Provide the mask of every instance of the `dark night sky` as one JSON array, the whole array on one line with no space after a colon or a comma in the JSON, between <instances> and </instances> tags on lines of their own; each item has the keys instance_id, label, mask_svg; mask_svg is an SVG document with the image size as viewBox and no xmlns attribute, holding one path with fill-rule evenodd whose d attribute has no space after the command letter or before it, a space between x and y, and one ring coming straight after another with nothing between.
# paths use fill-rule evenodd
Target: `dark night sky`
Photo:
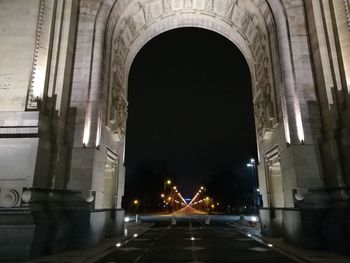
<instances>
[{"instance_id":1,"label":"dark night sky","mask_svg":"<svg viewBox=\"0 0 350 263\"><path fill-rule=\"evenodd\" d=\"M177 183L189 198L199 185L224 169L232 170L236 173L246 173L245 164L250 158L256 156L256 148L250 76L247 64L239 49L230 41L218 34L207 30L194 28L183 28L166 32L153 39L144 46L138 54L133 63L129 77L129 112L127 126L126 155L126 194L132 194L132 189L138 180L138 175L134 171L142 164L148 164L161 163L166 164L168 173L175 177Z\"/></svg>"}]
</instances>

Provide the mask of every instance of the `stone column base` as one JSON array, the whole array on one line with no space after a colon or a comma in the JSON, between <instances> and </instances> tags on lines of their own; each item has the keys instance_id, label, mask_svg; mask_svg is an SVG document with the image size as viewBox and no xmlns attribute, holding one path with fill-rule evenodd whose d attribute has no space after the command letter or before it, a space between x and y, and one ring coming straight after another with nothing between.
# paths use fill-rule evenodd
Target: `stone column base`
<instances>
[{"instance_id":1,"label":"stone column base","mask_svg":"<svg viewBox=\"0 0 350 263\"><path fill-rule=\"evenodd\" d=\"M350 255L350 210L346 208L282 208L278 209L268 208L264 208L260 210L261 229L263 235L283 238L285 242L299 247L315 249L323 249L345 254Z\"/></svg>"},{"instance_id":2,"label":"stone column base","mask_svg":"<svg viewBox=\"0 0 350 263\"><path fill-rule=\"evenodd\" d=\"M14 208L0 208L0 259L6 261L23 261L43 255L52 254L71 248L85 248L91 246L96 245L104 240L106 236L117 236L123 234L123 226L124 210L107 209L99 210L91 209L88 203L74 192L68 191L60 191L41 189L31 189L32 192L26 207Z\"/></svg>"}]
</instances>

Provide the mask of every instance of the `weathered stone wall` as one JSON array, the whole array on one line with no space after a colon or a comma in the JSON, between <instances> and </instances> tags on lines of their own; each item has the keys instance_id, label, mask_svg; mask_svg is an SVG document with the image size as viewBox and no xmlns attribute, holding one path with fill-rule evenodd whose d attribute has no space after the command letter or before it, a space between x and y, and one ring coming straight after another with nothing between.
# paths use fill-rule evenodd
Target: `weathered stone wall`
<instances>
[{"instance_id":1,"label":"weathered stone wall","mask_svg":"<svg viewBox=\"0 0 350 263\"><path fill-rule=\"evenodd\" d=\"M31 187L33 183L38 141L36 137L38 133L38 112L25 112L28 87L30 84L34 53L40 1L36 0L23 1L19 0L15 1L0 1L0 66L0 159L0 206L20 206L21 202L22 187Z\"/></svg>"},{"instance_id":2,"label":"weathered stone wall","mask_svg":"<svg viewBox=\"0 0 350 263\"><path fill-rule=\"evenodd\" d=\"M71 189L75 189L81 191L86 198L93 193L95 199L94 204L95 208L113 208L111 207L104 207L103 203L104 181L105 167L108 151L117 156L115 175L116 179L115 191L116 197L113 202L115 207L121 208L121 201L124 191L123 152L124 142L121 138L115 139L106 125L106 115L108 110L106 106L106 98L108 94L107 84L108 80L102 77L103 72L108 70L108 65L105 60L106 54L111 51L104 50L108 42L105 37L106 27L113 1L97 1L88 0L80 2L80 10L74 71L74 75L72 85L72 92L70 100L70 132L71 144L73 148L72 153L72 161L70 171L68 186Z\"/></svg>"},{"instance_id":3,"label":"weathered stone wall","mask_svg":"<svg viewBox=\"0 0 350 263\"><path fill-rule=\"evenodd\" d=\"M0 111L24 111L26 107L26 100L28 88L30 82L35 46L37 24L40 4L40 0L29 0L27 1L19 0L13 1L0 1L0 15L1 19L0 24L0 55L1 59L0 64Z\"/></svg>"}]
</instances>

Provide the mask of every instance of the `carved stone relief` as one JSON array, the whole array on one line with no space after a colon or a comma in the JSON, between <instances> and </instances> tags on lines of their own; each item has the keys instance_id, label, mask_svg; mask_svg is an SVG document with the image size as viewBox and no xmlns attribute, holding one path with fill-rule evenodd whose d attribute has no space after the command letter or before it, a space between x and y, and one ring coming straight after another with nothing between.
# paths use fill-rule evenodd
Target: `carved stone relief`
<instances>
[{"instance_id":1,"label":"carved stone relief","mask_svg":"<svg viewBox=\"0 0 350 263\"><path fill-rule=\"evenodd\" d=\"M133 16L129 17L126 19L126 23L128 27L131 34L131 36L135 36L134 35L136 32L136 23L133 17L131 17Z\"/></svg>"},{"instance_id":2,"label":"carved stone relief","mask_svg":"<svg viewBox=\"0 0 350 263\"><path fill-rule=\"evenodd\" d=\"M142 11L143 17L144 15L144 19L146 22L150 19L152 19L152 15L149 8L149 4L145 3L147 4L138 3L139 7Z\"/></svg>"},{"instance_id":3,"label":"carved stone relief","mask_svg":"<svg viewBox=\"0 0 350 263\"><path fill-rule=\"evenodd\" d=\"M166 13L170 11L171 11L172 7L171 6L171 0L163 0L163 9L164 13Z\"/></svg>"},{"instance_id":4,"label":"carved stone relief","mask_svg":"<svg viewBox=\"0 0 350 263\"><path fill-rule=\"evenodd\" d=\"M5 207L7 208L16 207L20 206L21 200L21 191L18 189L12 189L0 188L0 207Z\"/></svg>"},{"instance_id":5,"label":"carved stone relief","mask_svg":"<svg viewBox=\"0 0 350 263\"><path fill-rule=\"evenodd\" d=\"M258 134L262 139L264 136L266 131L274 129L273 128L273 123L274 117L273 106L271 98L269 92L270 92L270 88L268 82L266 82L265 87L258 90L256 95L254 99L254 109L256 124L256 129Z\"/></svg>"},{"instance_id":6,"label":"carved stone relief","mask_svg":"<svg viewBox=\"0 0 350 263\"><path fill-rule=\"evenodd\" d=\"M225 17L229 19L229 20L233 20L233 17L234 11L238 5L238 0L229 0L227 4L226 12L225 13Z\"/></svg>"},{"instance_id":7,"label":"carved stone relief","mask_svg":"<svg viewBox=\"0 0 350 263\"><path fill-rule=\"evenodd\" d=\"M205 0L205 9L208 11L213 11L214 5L214 0Z\"/></svg>"},{"instance_id":8,"label":"carved stone relief","mask_svg":"<svg viewBox=\"0 0 350 263\"><path fill-rule=\"evenodd\" d=\"M112 98L112 104L110 118L111 127L112 132L118 135L119 140L121 140L125 137L126 131L126 124L128 112L127 109L128 104L124 95L121 91L117 94L113 91Z\"/></svg>"},{"instance_id":9,"label":"carved stone relief","mask_svg":"<svg viewBox=\"0 0 350 263\"><path fill-rule=\"evenodd\" d=\"M345 8L346 12L346 16L348 28L349 32L350 30L350 0L344 0Z\"/></svg>"},{"instance_id":10,"label":"carved stone relief","mask_svg":"<svg viewBox=\"0 0 350 263\"><path fill-rule=\"evenodd\" d=\"M0 89L10 89L11 85L11 74L6 74L0 73Z\"/></svg>"},{"instance_id":11,"label":"carved stone relief","mask_svg":"<svg viewBox=\"0 0 350 263\"><path fill-rule=\"evenodd\" d=\"M263 130L267 126L269 115L271 104L270 92L265 89L269 86L268 75L268 62L265 45L266 45L266 38L258 24L258 18L246 8L243 0L149 0L147 1L140 1L131 8L131 14L123 19L120 26L120 30L116 32L114 42L115 44L113 62L113 94L120 94L120 90L123 90L125 69L124 65L129 51L129 47L141 32L143 30L156 21L173 14L183 15L182 9L186 12L196 13L211 16L211 19L219 19L237 30L245 39L253 54L255 67L256 94L261 94L256 98L257 106L257 116L259 120L259 130ZM126 107L126 102L123 96L114 95L112 104L114 109L109 111L111 112L110 121L117 125L113 130L115 130L120 133L124 132L123 123L118 121L118 118L123 119L127 114L122 113Z\"/></svg>"},{"instance_id":12,"label":"carved stone relief","mask_svg":"<svg viewBox=\"0 0 350 263\"><path fill-rule=\"evenodd\" d=\"M184 1L183 5L185 9L191 9L193 4L192 0L184 0Z\"/></svg>"}]
</instances>

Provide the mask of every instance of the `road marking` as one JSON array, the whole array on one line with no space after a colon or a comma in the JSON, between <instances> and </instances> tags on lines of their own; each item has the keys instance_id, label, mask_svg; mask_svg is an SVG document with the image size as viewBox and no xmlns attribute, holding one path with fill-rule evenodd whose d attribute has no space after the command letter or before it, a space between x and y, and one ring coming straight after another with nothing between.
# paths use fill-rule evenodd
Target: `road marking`
<instances>
[{"instance_id":1,"label":"road marking","mask_svg":"<svg viewBox=\"0 0 350 263\"><path fill-rule=\"evenodd\" d=\"M195 240L202 240L202 238L193 237ZM186 238L185 240L193 240L192 237L190 238Z\"/></svg>"},{"instance_id":2,"label":"road marking","mask_svg":"<svg viewBox=\"0 0 350 263\"><path fill-rule=\"evenodd\" d=\"M206 248L204 247L190 246L192 247L186 247L182 249L195 251L203 250Z\"/></svg>"},{"instance_id":3,"label":"road marking","mask_svg":"<svg viewBox=\"0 0 350 263\"><path fill-rule=\"evenodd\" d=\"M132 247L121 247L123 248L118 248L118 250L128 252L139 250L142 248Z\"/></svg>"},{"instance_id":4,"label":"road marking","mask_svg":"<svg viewBox=\"0 0 350 263\"><path fill-rule=\"evenodd\" d=\"M139 239L134 239L133 241L141 242L148 241L151 239L141 238L137 238Z\"/></svg>"},{"instance_id":5,"label":"road marking","mask_svg":"<svg viewBox=\"0 0 350 263\"><path fill-rule=\"evenodd\" d=\"M253 239L249 238L236 238L237 241L245 241L243 242L253 241Z\"/></svg>"},{"instance_id":6,"label":"road marking","mask_svg":"<svg viewBox=\"0 0 350 263\"><path fill-rule=\"evenodd\" d=\"M259 247L252 247L254 248L249 248L249 250L253 251L262 252L266 252L270 251L270 249Z\"/></svg>"},{"instance_id":7,"label":"road marking","mask_svg":"<svg viewBox=\"0 0 350 263\"><path fill-rule=\"evenodd\" d=\"M203 249L205 248L195 247L195 240L192 239L191 242L192 258L194 262L197 262L198 260L198 258L197 251ZM189 223L191 235L193 238L192 223L190 219Z\"/></svg>"},{"instance_id":8,"label":"road marking","mask_svg":"<svg viewBox=\"0 0 350 263\"><path fill-rule=\"evenodd\" d=\"M142 251L141 255L136 258L134 262L137 263L150 249L150 248L154 246L155 242L159 240L164 234L167 230L171 228L171 224L169 224L153 241L154 242L151 242L149 246Z\"/></svg>"}]
</instances>

